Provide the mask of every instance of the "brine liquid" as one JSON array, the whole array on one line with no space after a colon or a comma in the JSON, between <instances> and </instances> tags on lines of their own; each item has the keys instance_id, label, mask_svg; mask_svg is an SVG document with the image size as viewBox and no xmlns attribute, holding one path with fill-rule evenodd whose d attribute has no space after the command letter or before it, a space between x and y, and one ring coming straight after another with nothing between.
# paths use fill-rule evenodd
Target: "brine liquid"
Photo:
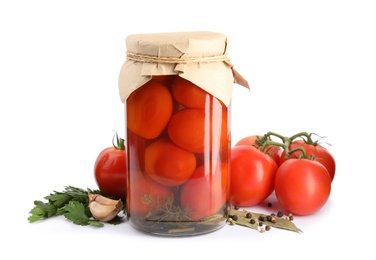
<instances>
[{"instance_id":1,"label":"brine liquid","mask_svg":"<svg viewBox=\"0 0 376 260\"><path fill-rule=\"evenodd\" d=\"M204 234L218 229L226 223L228 211L229 185L230 129L230 108L192 83L174 75L156 77L132 93L125 105L127 161L127 217L134 228L151 234L169 236L186 236Z\"/></svg>"}]
</instances>

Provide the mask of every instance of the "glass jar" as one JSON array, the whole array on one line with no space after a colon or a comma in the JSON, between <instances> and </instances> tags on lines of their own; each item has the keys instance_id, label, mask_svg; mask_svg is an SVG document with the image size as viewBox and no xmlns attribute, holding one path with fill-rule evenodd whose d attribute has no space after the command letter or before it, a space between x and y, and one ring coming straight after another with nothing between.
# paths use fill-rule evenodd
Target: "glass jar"
<instances>
[{"instance_id":1,"label":"glass jar","mask_svg":"<svg viewBox=\"0 0 376 260\"><path fill-rule=\"evenodd\" d=\"M229 205L229 163L231 147L231 94L231 86L234 81L233 72L226 56L226 39L222 34L197 32L185 33L158 34L146 35L133 35L127 38L128 55L120 74L119 83L120 93L125 109L127 164L127 217L131 225L138 230L152 234L166 236L190 236L208 233L223 227L227 220ZM220 44L218 54L208 44L212 41ZM223 91L218 91L218 78ZM176 52L177 46L185 46L179 48L183 53ZM186 54L189 49L192 56ZM217 74L225 71L225 75Z\"/></svg>"}]
</instances>

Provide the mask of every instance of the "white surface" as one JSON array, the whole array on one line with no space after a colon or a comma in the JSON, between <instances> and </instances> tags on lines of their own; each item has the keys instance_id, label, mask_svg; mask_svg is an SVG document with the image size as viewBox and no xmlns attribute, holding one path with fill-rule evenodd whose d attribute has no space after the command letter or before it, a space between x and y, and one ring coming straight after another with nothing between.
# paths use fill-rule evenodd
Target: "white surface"
<instances>
[{"instance_id":1,"label":"white surface","mask_svg":"<svg viewBox=\"0 0 376 260\"><path fill-rule=\"evenodd\" d=\"M374 156L376 63L375 1L211 1L161 1L0 1L0 100L1 126L0 130L2 187L0 217L2 242L0 253L2 259L18 259L28 256L32 259L129 259L133 256L161 259L191 259L204 253L211 257L226 257L290 259L349 258L374 259L376 255L371 240L376 231L373 221L375 211L374 202L375 173ZM128 34L187 30L211 30L227 34L230 40L229 54L236 69L250 82L251 92L235 85L233 100L233 142L251 134L263 134L271 130L288 136L301 131L313 132L326 136L337 161L337 171L329 201L323 209L315 215L295 218L295 222L305 233L299 234L274 229L263 234L238 226L227 226L216 232L204 236L176 239L154 237L136 232L128 223L98 229L76 226L62 218L55 218L33 224L26 222L34 201L68 185L96 188L92 171L95 158L102 149L110 145L113 130L123 131L123 106L118 97L117 86L118 73L125 56L125 38Z\"/></svg>"}]
</instances>

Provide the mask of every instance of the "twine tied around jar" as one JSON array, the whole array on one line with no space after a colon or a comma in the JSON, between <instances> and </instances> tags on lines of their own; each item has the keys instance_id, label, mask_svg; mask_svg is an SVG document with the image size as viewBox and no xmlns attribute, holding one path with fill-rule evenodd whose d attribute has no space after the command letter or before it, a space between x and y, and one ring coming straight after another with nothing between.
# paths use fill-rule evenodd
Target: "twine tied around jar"
<instances>
[{"instance_id":1,"label":"twine tied around jar","mask_svg":"<svg viewBox=\"0 0 376 260\"><path fill-rule=\"evenodd\" d=\"M170 64L185 63L204 63L221 62L225 62L229 63L230 60L229 60L228 56L224 54L220 55L203 57L162 57L150 55L140 54L129 52L126 53L128 60L147 63L166 63Z\"/></svg>"},{"instance_id":2,"label":"twine tied around jar","mask_svg":"<svg viewBox=\"0 0 376 260\"><path fill-rule=\"evenodd\" d=\"M227 106L230 104L233 86L236 83L249 89L248 81L240 75L235 69L227 54L227 37L221 33L200 31L184 32L141 34L128 35L126 39L126 59L121 68L119 79L119 93L122 102L125 102L131 93L149 81L153 75L177 75L195 84L220 100Z\"/></svg>"}]
</instances>

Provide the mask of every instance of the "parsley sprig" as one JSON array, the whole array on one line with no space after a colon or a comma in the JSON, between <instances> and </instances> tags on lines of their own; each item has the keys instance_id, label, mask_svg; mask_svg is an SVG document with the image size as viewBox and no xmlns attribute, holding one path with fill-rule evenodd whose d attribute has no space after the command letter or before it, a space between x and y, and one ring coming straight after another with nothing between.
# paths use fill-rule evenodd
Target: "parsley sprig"
<instances>
[{"instance_id":1,"label":"parsley sprig","mask_svg":"<svg viewBox=\"0 0 376 260\"><path fill-rule=\"evenodd\" d=\"M35 200L34 202L34 206L29 213L28 221L31 223L48 218L61 215L72 222L77 225L86 226L88 225L96 227L104 227L103 223L93 217L90 211L88 194L87 190L71 186L66 186L64 190L59 192L55 191L44 197L47 201ZM117 224L121 223L121 217L118 217L108 223L112 224ZM102 194L100 190L89 190L92 193Z\"/></svg>"}]
</instances>

